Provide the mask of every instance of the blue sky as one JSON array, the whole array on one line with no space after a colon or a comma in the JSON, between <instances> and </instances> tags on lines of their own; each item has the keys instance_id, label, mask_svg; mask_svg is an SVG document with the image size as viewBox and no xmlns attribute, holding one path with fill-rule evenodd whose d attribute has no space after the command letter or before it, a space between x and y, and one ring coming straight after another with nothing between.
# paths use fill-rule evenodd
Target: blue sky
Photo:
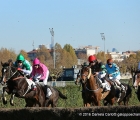
<instances>
[{"instance_id":1,"label":"blue sky","mask_svg":"<svg viewBox=\"0 0 140 120\"><path fill-rule=\"evenodd\" d=\"M63 47L65 44L69 44L75 48L79 48L81 46L86 46L90 45L94 46L98 46L100 47L99 51L104 49L104 42L101 38L100 32L105 34L105 49L110 51L114 48L121 52L129 50L140 50L140 6L140 0L0 0L0 48L2 47L6 48L11 49L11 48L18 52L22 49L28 52L33 49L32 43L34 42L35 49L41 44L45 44L46 45L51 43L51 36L49 28L54 28L54 41L58 43Z\"/></svg>"}]
</instances>

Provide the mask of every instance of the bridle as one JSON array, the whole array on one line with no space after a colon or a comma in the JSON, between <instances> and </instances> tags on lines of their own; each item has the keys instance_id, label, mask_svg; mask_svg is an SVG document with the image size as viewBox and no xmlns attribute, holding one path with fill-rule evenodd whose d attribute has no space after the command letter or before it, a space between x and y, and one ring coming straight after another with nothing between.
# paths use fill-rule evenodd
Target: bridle
<instances>
[{"instance_id":1,"label":"bridle","mask_svg":"<svg viewBox=\"0 0 140 120\"><path fill-rule=\"evenodd\" d=\"M89 91L94 91L94 92L99 90L100 87L98 85L98 88L94 90L87 87L87 82L90 78L91 76L96 77L96 75L93 75L91 72L91 68L87 67L85 68L88 68L88 74L83 73L82 75L82 69L81 72L81 77L82 78L83 75L85 77L84 82L83 81L82 79L81 79L82 81L85 85L85 88ZM97 78L95 78L96 80L96 85L98 83L97 80Z\"/></svg>"},{"instance_id":2,"label":"bridle","mask_svg":"<svg viewBox=\"0 0 140 120\"><path fill-rule=\"evenodd\" d=\"M7 81L10 80L14 81L18 80L22 78L26 78L24 76L20 76L23 74L19 71L17 70L16 69L14 73L11 68L12 68L12 66L8 66L4 68L3 73L7 72L7 68L9 72ZM17 76L18 77L12 78L17 72L21 73ZM23 95L24 97L29 90L29 86Z\"/></svg>"}]
</instances>

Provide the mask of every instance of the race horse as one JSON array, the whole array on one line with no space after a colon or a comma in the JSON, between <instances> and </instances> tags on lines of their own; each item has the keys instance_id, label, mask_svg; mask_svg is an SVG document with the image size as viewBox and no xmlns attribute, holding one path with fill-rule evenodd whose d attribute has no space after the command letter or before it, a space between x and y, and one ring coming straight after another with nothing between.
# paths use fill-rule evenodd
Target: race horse
<instances>
[{"instance_id":1,"label":"race horse","mask_svg":"<svg viewBox=\"0 0 140 120\"><path fill-rule=\"evenodd\" d=\"M103 93L103 89L100 86L98 82L98 80L97 76L92 74L91 72L91 68L87 66L83 66L80 72L80 79L82 83L82 86L84 91L82 93L83 102L85 107L90 107L92 105L96 106L100 106L101 104L101 100L103 100L103 99L107 101L110 105L113 105L115 101L115 89L113 85L108 82L109 86L110 84L111 89L110 91L104 92Z\"/></svg>"},{"instance_id":2,"label":"race horse","mask_svg":"<svg viewBox=\"0 0 140 120\"><path fill-rule=\"evenodd\" d=\"M140 101L140 71L135 71L135 74L133 80L133 87L135 88L138 100Z\"/></svg>"},{"instance_id":3,"label":"race horse","mask_svg":"<svg viewBox=\"0 0 140 120\"><path fill-rule=\"evenodd\" d=\"M28 84L26 80L28 78L24 77L24 76L22 72L18 70L17 69L17 68L12 65L8 63L3 63L1 62L2 67L3 67L1 71L2 73L2 79L1 81L2 83L6 81L7 86L3 87L3 91L2 98L4 104L7 104L7 100L5 94L6 91L9 94L11 94L10 104L13 105L15 104L13 102L14 96L21 98L24 98L26 103L26 106L24 107L45 107L45 95L43 90L41 86L39 85L37 85L37 90L35 91L30 90Z\"/></svg>"},{"instance_id":4,"label":"race horse","mask_svg":"<svg viewBox=\"0 0 140 120\"><path fill-rule=\"evenodd\" d=\"M110 83L115 86L115 100L118 104L119 105L123 105L128 106L129 100L131 98L132 94L132 90L129 84L123 83L122 84L125 88L125 92L121 92L121 90L114 85L114 83L115 82L109 81L113 83ZM108 103L109 105L109 102L105 100L103 100L103 103L107 105ZM118 99L119 97L119 101Z\"/></svg>"},{"instance_id":5,"label":"race horse","mask_svg":"<svg viewBox=\"0 0 140 120\"><path fill-rule=\"evenodd\" d=\"M2 71L2 78L1 83L4 84L6 82L7 84L7 86L5 87L3 87L3 103L6 104L7 102L5 95L5 91L9 94L11 94L10 104L13 105L15 104L13 102L14 96L22 98L24 98L26 103L26 107L44 107L52 106L50 107L56 107L58 99L60 98L65 99L67 99L68 98L64 95L57 89L50 86L43 86L42 84L38 83L37 86L37 90L35 91L31 91L33 90L29 89L29 84L28 86L27 80L30 81L30 79L25 78L21 71L19 71L15 68L11 62L7 62L3 63L1 61L1 65L3 66L1 73ZM52 94L49 98L44 97L46 96L47 87L51 88ZM7 83L6 81L8 79Z\"/></svg>"}]
</instances>

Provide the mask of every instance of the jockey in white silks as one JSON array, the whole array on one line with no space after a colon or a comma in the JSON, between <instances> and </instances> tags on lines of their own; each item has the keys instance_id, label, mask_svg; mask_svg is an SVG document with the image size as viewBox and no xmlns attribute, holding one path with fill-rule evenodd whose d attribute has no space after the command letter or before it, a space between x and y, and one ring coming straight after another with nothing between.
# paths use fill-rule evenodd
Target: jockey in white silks
<instances>
[{"instance_id":1,"label":"jockey in white silks","mask_svg":"<svg viewBox=\"0 0 140 120\"><path fill-rule=\"evenodd\" d=\"M101 70L98 74L99 82L101 83L101 87L102 87L104 92L111 90L110 89L110 87L106 81L105 78L107 71L105 67L105 65L101 65Z\"/></svg>"}]
</instances>

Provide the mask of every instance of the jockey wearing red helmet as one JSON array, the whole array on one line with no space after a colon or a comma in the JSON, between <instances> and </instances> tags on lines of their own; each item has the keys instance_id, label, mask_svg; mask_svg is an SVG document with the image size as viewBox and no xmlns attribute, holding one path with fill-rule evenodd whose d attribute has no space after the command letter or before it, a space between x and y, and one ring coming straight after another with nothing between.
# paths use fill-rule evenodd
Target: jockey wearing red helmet
<instances>
[{"instance_id":1,"label":"jockey wearing red helmet","mask_svg":"<svg viewBox=\"0 0 140 120\"><path fill-rule=\"evenodd\" d=\"M88 60L90 63L96 61L96 59L97 61L96 56L92 55L90 55L88 59Z\"/></svg>"},{"instance_id":2,"label":"jockey wearing red helmet","mask_svg":"<svg viewBox=\"0 0 140 120\"><path fill-rule=\"evenodd\" d=\"M98 61L95 55L90 55L88 58L89 63L89 67L91 67L93 75L94 74L95 74L99 72L101 68L102 64L101 61Z\"/></svg>"}]
</instances>

